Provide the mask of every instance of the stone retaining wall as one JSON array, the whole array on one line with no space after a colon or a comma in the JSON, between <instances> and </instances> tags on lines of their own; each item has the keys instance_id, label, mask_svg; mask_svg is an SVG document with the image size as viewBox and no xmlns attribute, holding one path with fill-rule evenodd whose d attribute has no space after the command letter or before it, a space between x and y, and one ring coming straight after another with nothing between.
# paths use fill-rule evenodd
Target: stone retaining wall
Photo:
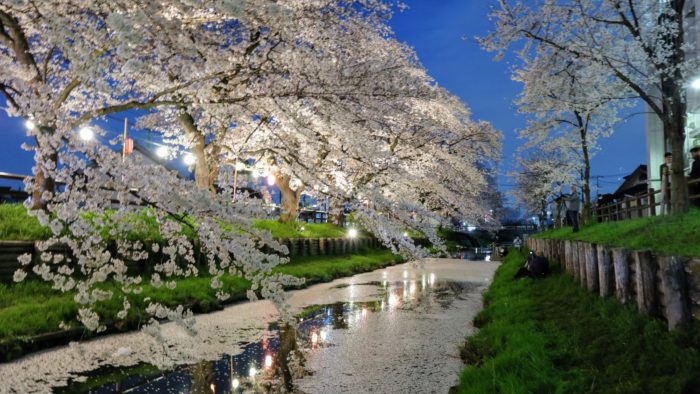
<instances>
[{"instance_id":1,"label":"stone retaining wall","mask_svg":"<svg viewBox=\"0 0 700 394\"><path fill-rule=\"evenodd\" d=\"M324 256L332 256L365 252L369 249L380 247L380 242L375 238L361 238L307 238L285 239L278 240L289 249L289 257ZM17 259L21 254L30 253L36 258L35 245L34 241L0 241L0 283L12 283L14 273L20 266ZM149 274L151 265L161 260L158 252L151 257L150 262L132 262L126 263L130 270L138 271ZM202 261L196 252L195 261Z\"/></svg>"},{"instance_id":2,"label":"stone retaining wall","mask_svg":"<svg viewBox=\"0 0 700 394\"><path fill-rule=\"evenodd\" d=\"M530 238L525 241L529 249L541 251L546 258L554 263L559 263L564 271L572 275L574 280L590 291L597 293L602 297L615 297L621 304L635 304L640 312L649 316L664 318L667 322L670 330L684 324L700 319L700 259L657 254L647 250L630 250L623 248L616 248L579 241Z\"/></svg>"}]
</instances>

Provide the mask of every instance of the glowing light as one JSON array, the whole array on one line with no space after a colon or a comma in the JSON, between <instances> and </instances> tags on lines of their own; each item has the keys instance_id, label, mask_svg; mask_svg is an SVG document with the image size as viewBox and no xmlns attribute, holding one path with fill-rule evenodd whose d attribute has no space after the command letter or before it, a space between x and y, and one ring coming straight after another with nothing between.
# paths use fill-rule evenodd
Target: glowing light
<instances>
[{"instance_id":1,"label":"glowing light","mask_svg":"<svg viewBox=\"0 0 700 394\"><path fill-rule=\"evenodd\" d=\"M486 255L485 257L485 261L491 261L491 255Z\"/></svg>"},{"instance_id":2,"label":"glowing light","mask_svg":"<svg viewBox=\"0 0 700 394\"><path fill-rule=\"evenodd\" d=\"M303 225L301 228L300 226L300 231L305 231L305 227Z\"/></svg>"},{"instance_id":3,"label":"glowing light","mask_svg":"<svg viewBox=\"0 0 700 394\"><path fill-rule=\"evenodd\" d=\"M213 383L212 385L211 383L210 388L213 394L214 393L216 392L216 387Z\"/></svg>"},{"instance_id":4,"label":"glowing light","mask_svg":"<svg viewBox=\"0 0 700 394\"><path fill-rule=\"evenodd\" d=\"M90 141L94 139L95 135L92 129L88 127L84 127L79 130L79 137L84 141Z\"/></svg>"},{"instance_id":5,"label":"glowing light","mask_svg":"<svg viewBox=\"0 0 700 394\"><path fill-rule=\"evenodd\" d=\"M386 271L383 271L382 275L384 279L385 278L386 278L388 274Z\"/></svg>"},{"instance_id":6,"label":"glowing light","mask_svg":"<svg viewBox=\"0 0 700 394\"><path fill-rule=\"evenodd\" d=\"M365 307L363 307L361 313L362 317L366 317L368 313L368 309Z\"/></svg>"},{"instance_id":7,"label":"glowing light","mask_svg":"<svg viewBox=\"0 0 700 394\"><path fill-rule=\"evenodd\" d=\"M313 332L311 336L311 341L312 345L316 345L318 343L319 337L317 333L315 332Z\"/></svg>"},{"instance_id":8,"label":"glowing light","mask_svg":"<svg viewBox=\"0 0 700 394\"><path fill-rule=\"evenodd\" d=\"M249 377L253 378L256 375L257 371L255 367L253 366L251 366L249 370Z\"/></svg>"},{"instance_id":9,"label":"glowing light","mask_svg":"<svg viewBox=\"0 0 700 394\"><path fill-rule=\"evenodd\" d=\"M408 274L407 270L404 270L403 273L403 278L408 278Z\"/></svg>"},{"instance_id":10,"label":"glowing light","mask_svg":"<svg viewBox=\"0 0 700 394\"><path fill-rule=\"evenodd\" d=\"M404 232L403 235L403 237L408 237L408 232Z\"/></svg>"},{"instance_id":11,"label":"glowing light","mask_svg":"<svg viewBox=\"0 0 700 394\"><path fill-rule=\"evenodd\" d=\"M432 286L436 283L435 282L436 277L434 273L430 273L429 278L429 282L430 286Z\"/></svg>"},{"instance_id":12,"label":"glowing light","mask_svg":"<svg viewBox=\"0 0 700 394\"><path fill-rule=\"evenodd\" d=\"M36 125L34 121L30 119L27 119L24 123L26 129L30 130L34 130L36 127Z\"/></svg>"},{"instance_id":13,"label":"glowing light","mask_svg":"<svg viewBox=\"0 0 700 394\"><path fill-rule=\"evenodd\" d=\"M399 302L399 297L395 294L393 293L389 295L388 302L389 306L396 306Z\"/></svg>"},{"instance_id":14,"label":"glowing light","mask_svg":"<svg viewBox=\"0 0 700 394\"><path fill-rule=\"evenodd\" d=\"M353 228L351 228L350 230L349 228L347 235L351 238L356 238L358 236L358 232L357 229Z\"/></svg>"},{"instance_id":15,"label":"glowing light","mask_svg":"<svg viewBox=\"0 0 700 394\"><path fill-rule=\"evenodd\" d=\"M267 177L267 182L268 186L272 186L274 185L276 180L274 175L272 174L268 174Z\"/></svg>"},{"instance_id":16,"label":"glowing light","mask_svg":"<svg viewBox=\"0 0 700 394\"><path fill-rule=\"evenodd\" d=\"M696 78L691 82L691 86L693 89L700 90L700 78Z\"/></svg>"},{"instance_id":17,"label":"glowing light","mask_svg":"<svg viewBox=\"0 0 700 394\"><path fill-rule=\"evenodd\" d=\"M272 367L273 363L273 359L272 355L268 354L265 357L264 361L264 365L265 369L269 369Z\"/></svg>"},{"instance_id":18,"label":"glowing light","mask_svg":"<svg viewBox=\"0 0 700 394\"><path fill-rule=\"evenodd\" d=\"M168 148L164 146L161 146L156 149L156 152L155 152L158 157L163 158L167 157L169 153L169 149Z\"/></svg>"},{"instance_id":19,"label":"glowing light","mask_svg":"<svg viewBox=\"0 0 700 394\"><path fill-rule=\"evenodd\" d=\"M185 165L190 166L194 165L196 162L196 158L191 154L188 153L183 156L183 161Z\"/></svg>"},{"instance_id":20,"label":"glowing light","mask_svg":"<svg viewBox=\"0 0 700 394\"><path fill-rule=\"evenodd\" d=\"M232 387L233 389L237 389L240 385L240 382L238 378L234 378L232 381Z\"/></svg>"},{"instance_id":21,"label":"glowing light","mask_svg":"<svg viewBox=\"0 0 700 394\"><path fill-rule=\"evenodd\" d=\"M324 330L323 329L320 333L320 337L321 341L326 341L328 333Z\"/></svg>"},{"instance_id":22,"label":"glowing light","mask_svg":"<svg viewBox=\"0 0 700 394\"><path fill-rule=\"evenodd\" d=\"M471 232L475 231L476 227L474 226L468 226L467 229L470 233Z\"/></svg>"}]
</instances>

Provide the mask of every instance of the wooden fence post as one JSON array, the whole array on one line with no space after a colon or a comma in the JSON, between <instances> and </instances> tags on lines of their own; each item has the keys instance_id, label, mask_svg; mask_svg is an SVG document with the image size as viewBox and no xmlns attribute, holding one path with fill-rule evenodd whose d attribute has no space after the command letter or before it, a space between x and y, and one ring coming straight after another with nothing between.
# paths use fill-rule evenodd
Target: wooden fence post
<instances>
[{"instance_id":1,"label":"wooden fence post","mask_svg":"<svg viewBox=\"0 0 700 394\"><path fill-rule=\"evenodd\" d=\"M598 245L597 255L599 283L600 297L608 297L614 294L615 285L614 282L613 264L610 250L605 245Z\"/></svg>"},{"instance_id":2,"label":"wooden fence post","mask_svg":"<svg viewBox=\"0 0 700 394\"><path fill-rule=\"evenodd\" d=\"M615 293L619 302L623 304L630 302L631 295L630 282L630 254L625 248L615 248L612 250L615 281Z\"/></svg>"},{"instance_id":3,"label":"wooden fence post","mask_svg":"<svg viewBox=\"0 0 700 394\"><path fill-rule=\"evenodd\" d=\"M586 259L585 246L586 244L583 242L577 242L577 262L579 273L579 282L580 286L585 287L587 286Z\"/></svg>"},{"instance_id":4,"label":"wooden fence post","mask_svg":"<svg viewBox=\"0 0 700 394\"><path fill-rule=\"evenodd\" d=\"M669 330L675 329L677 326L688 324L691 320L688 282L683 262L680 258L673 256L658 257L659 270L664 308L663 313L667 320Z\"/></svg>"},{"instance_id":5,"label":"wooden fence post","mask_svg":"<svg viewBox=\"0 0 700 394\"><path fill-rule=\"evenodd\" d=\"M585 263L586 271L586 286L588 290L594 292L598 292L598 273L597 250L597 246L593 244L586 243L584 247L585 253L586 259L585 257L586 265Z\"/></svg>"},{"instance_id":6,"label":"wooden fence post","mask_svg":"<svg viewBox=\"0 0 700 394\"><path fill-rule=\"evenodd\" d=\"M658 301L656 283L656 276L658 269L658 265L654 257L651 252L647 250L637 251L634 253L635 258L636 294L638 308L641 313L647 315L658 315Z\"/></svg>"}]
</instances>

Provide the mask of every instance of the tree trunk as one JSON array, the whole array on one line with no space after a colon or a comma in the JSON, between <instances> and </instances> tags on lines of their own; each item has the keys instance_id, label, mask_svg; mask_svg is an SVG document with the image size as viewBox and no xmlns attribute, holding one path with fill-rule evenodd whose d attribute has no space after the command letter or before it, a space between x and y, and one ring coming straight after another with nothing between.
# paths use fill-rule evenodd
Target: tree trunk
<instances>
[{"instance_id":1,"label":"tree trunk","mask_svg":"<svg viewBox=\"0 0 700 394\"><path fill-rule=\"evenodd\" d=\"M47 203L43 198L43 192L46 191L53 193L55 190L55 181L52 177L48 176L43 168L46 166L55 168L58 162L58 153L54 151L45 157L40 157L35 164L36 172L34 179L34 186L31 192L31 210L46 209ZM38 151L41 147L40 138L35 138ZM54 129L47 129L47 132L54 132Z\"/></svg>"},{"instance_id":2,"label":"tree trunk","mask_svg":"<svg viewBox=\"0 0 700 394\"><path fill-rule=\"evenodd\" d=\"M344 201L334 197L330 200L329 204L328 219L329 223L333 224L340 227L343 227L345 222L345 216Z\"/></svg>"},{"instance_id":3,"label":"tree trunk","mask_svg":"<svg viewBox=\"0 0 700 394\"><path fill-rule=\"evenodd\" d=\"M672 208L674 214L682 214L687 212L689 208L689 197L687 184L684 174L684 151L686 106L682 91L683 76L681 72L681 67L677 66L667 73L661 74L662 103L664 136L671 139L672 165ZM674 33L668 32L664 39L670 54L667 58L667 67L673 65L682 65L685 55L683 48L684 40L683 11L684 1L673 0L668 6L674 11L662 15L659 23L666 22L675 25L678 31Z\"/></svg>"},{"instance_id":4,"label":"tree trunk","mask_svg":"<svg viewBox=\"0 0 700 394\"><path fill-rule=\"evenodd\" d=\"M296 190L292 190L289 184L291 179L290 175L276 174L277 185L281 193L281 207L280 222L291 223L297 219L299 208L299 203L303 189L303 185L300 185Z\"/></svg>"},{"instance_id":5,"label":"tree trunk","mask_svg":"<svg viewBox=\"0 0 700 394\"><path fill-rule=\"evenodd\" d=\"M178 115L178 120L192 143L192 154L195 158L194 172L195 182L198 189L203 190L208 190L213 193L214 191L214 184L208 156L206 153L206 144L204 136L198 129L192 116L185 111L181 111Z\"/></svg>"},{"instance_id":6,"label":"tree trunk","mask_svg":"<svg viewBox=\"0 0 700 394\"><path fill-rule=\"evenodd\" d=\"M587 131L588 119L584 120L579 111L574 111L579 127L581 148L583 159L582 184L582 192L584 201L582 213L582 224L588 223L591 216L591 205L590 172L591 171L590 160L590 156L587 138Z\"/></svg>"}]
</instances>

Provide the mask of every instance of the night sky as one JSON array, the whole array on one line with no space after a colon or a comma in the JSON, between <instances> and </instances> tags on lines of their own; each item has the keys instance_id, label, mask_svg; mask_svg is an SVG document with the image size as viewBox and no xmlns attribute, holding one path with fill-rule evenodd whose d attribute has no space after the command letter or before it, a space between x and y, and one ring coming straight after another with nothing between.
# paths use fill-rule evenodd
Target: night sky
<instances>
[{"instance_id":1,"label":"night sky","mask_svg":"<svg viewBox=\"0 0 700 394\"><path fill-rule=\"evenodd\" d=\"M493 54L480 49L473 37L486 35L491 28L491 23L488 18L489 9L496 4L496 0L403 0L409 7L406 11L396 14L391 23L399 40L406 42L414 48L422 62L429 72L439 83L458 96L471 108L474 119L489 121L504 134L503 161L499 171L499 189L507 191L512 181L505 175L510 171L516 149L523 141L516 139L515 130L524 126L525 118L516 114L513 102L520 89L519 84L510 80L509 70L514 60L508 57L499 62L493 62ZM617 128L613 136L601 143L602 149L592 161L592 175L613 175L629 173L640 164L646 163L646 149L643 117L637 116ZM2 110L0 116L0 171L29 174L32 163L32 153L20 150L21 142L30 142L25 136L21 119L9 119ZM618 176L600 179L601 192L612 192L619 184ZM117 134L123 125L119 120L108 119L102 126ZM0 185L19 185L0 180ZM4 98L0 105L5 106ZM592 187L595 192L594 181Z\"/></svg>"}]
</instances>

